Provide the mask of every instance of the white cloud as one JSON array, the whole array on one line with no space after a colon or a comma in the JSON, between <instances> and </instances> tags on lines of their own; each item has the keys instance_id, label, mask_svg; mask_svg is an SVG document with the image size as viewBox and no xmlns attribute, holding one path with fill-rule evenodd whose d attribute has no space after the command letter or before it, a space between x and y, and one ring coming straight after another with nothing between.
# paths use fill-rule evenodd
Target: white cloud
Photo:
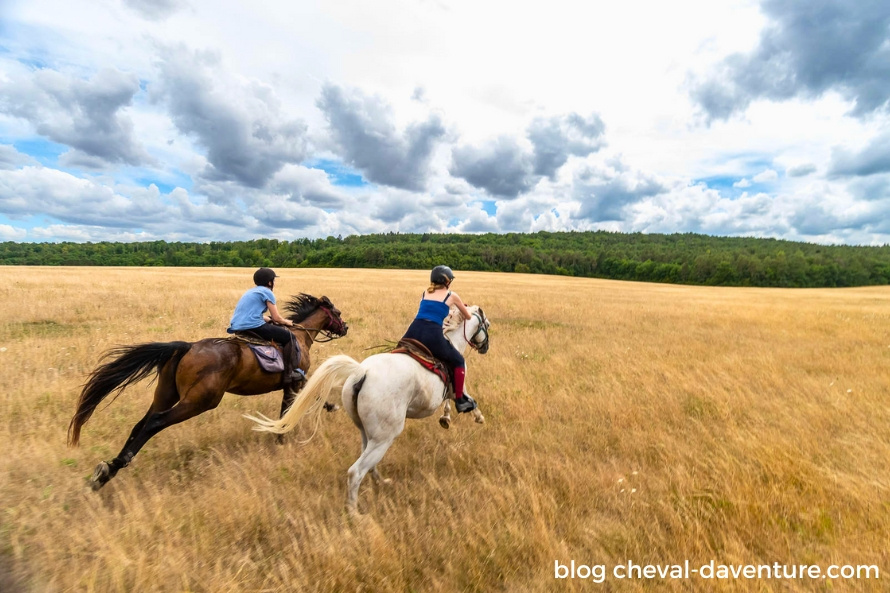
<instances>
[{"instance_id":1,"label":"white cloud","mask_svg":"<svg viewBox=\"0 0 890 593\"><path fill-rule=\"evenodd\" d=\"M778 175L776 171L771 169L767 169L758 174L753 177L753 181L756 183L763 183L768 181L772 181L778 178Z\"/></svg>"},{"instance_id":2,"label":"white cloud","mask_svg":"<svg viewBox=\"0 0 890 593\"><path fill-rule=\"evenodd\" d=\"M99 4L56 0L14 0L4 5L4 55L0 57L0 206L5 236L58 240L140 237L186 240L313 237L351 233L437 231L494 232L604 228L625 231L749 234L835 242L890 242L887 213L890 116L882 106L887 85L872 66L829 63L796 18L797 6L749 0L587 4L565 0L509 7L461 0L446 2L266 2L250 5L232 0L132 0ZM824 21L834 56L885 56L890 39L881 25L886 8L850 6L841 11L868 39L860 48L832 21ZM769 48L787 49L786 74L826 74L786 88L766 86L757 64L773 64ZM716 103L720 67L737 93L728 104ZM34 216L50 221L36 229L26 228ZM710 124L700 119L702 106L709 110Z\"/></svg>"},{"instance_id":3,"label":"white cloud","mask_svg":"<svg viewBox=\"0 0 890 593\"><path fill-rule=\"evenodd\" d=\"M5 224L0 224L0 240L7 241L20 241L25 239L27 235L27 231L24 229L18 228Z\"/></svg>"}]
</instances>

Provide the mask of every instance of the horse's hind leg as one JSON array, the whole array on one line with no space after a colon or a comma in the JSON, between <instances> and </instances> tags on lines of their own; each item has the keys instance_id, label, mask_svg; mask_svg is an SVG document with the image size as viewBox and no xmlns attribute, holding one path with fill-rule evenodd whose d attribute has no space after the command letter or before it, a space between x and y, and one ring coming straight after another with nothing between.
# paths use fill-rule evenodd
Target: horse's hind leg
<instances>
[{"instance_id":1,"label":"horse's hind leg","mask_svg":"<svg viewBox=\"0 0 890 593\"><path fill-rule=\"evenodd\" d=\"M357 514L357 501L359 488L364 478L369 471L373 471L372 478L376 472L376 467L387 451L400 431L383 440L370 440L365 442L364 431L363 434L364 450L359 458L348 470L347 496L346 505L347 511L353 514Z\"/></svg>"},{"instance_id":2,"label":"horse's hind leg","mask_svg":"<svg viewBox=\"0 0 890 593\"><path fill-rule=\"evenodd\" d=\"M392 483L392 479L384 479L379 472L376 465L370 470L370 472L373 480L376 487L384 486ZM364 452L367 446L368 440L364 429L360 427L359 429L361 433L362 441L362 452Z\"/></svg>"},{"instance_id":3,"label":"horse's hind leg","mask_svg":"<svg viewBox=\"0 0 890 593\"><path fill-rule=\"evenodd\" d=\"M159 413L151 413L144 419L141 429L132 436L116 458L111 462L115 466L109 476L103 481L99 479L100 484L95 483L96 475L94 475L94 490L98 489L121 469L128 465L149 439L165 428L175 425L216 407L224 394L220 393L218 397L211 396L189 401L181 401L172 408ZM96 474L100 474L99 467Z\"/></svg>"},{"instance_id":4,"label":"horse's hind leg","mask_svg":"<svg viewBox=\"0 0 890 593\"><path fill-rule=\"evenodd\" d=\"M179 400L179 395L175 385L175 365L166 365L159 375L152 403L144 417L135 425L118 456L108 462L103 461L98 464L90 481L92 490L97 490L115 476L119 470L128 465L135 453L128 454L132 449L134 441L143 430L148 420L152 415L169 409L176 405Z\"/></svg>"}]
</instances>

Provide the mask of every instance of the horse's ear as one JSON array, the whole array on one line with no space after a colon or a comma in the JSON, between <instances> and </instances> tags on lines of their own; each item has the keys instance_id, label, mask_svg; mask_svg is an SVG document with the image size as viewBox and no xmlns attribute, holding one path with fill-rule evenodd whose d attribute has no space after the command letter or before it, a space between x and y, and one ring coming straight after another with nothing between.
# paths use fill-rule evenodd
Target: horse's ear
<instances>
[{"instance_id":1,"label":"horse's ear","mask_svg":"<svg viewBox=\"0 0 890 593\"><path fill-rule=\"evenodd\" d=\"M320 302L324 305L329 307L333 307L333 304L327 296L322 296L320 300Z\"/></svg>"}]
</instances>

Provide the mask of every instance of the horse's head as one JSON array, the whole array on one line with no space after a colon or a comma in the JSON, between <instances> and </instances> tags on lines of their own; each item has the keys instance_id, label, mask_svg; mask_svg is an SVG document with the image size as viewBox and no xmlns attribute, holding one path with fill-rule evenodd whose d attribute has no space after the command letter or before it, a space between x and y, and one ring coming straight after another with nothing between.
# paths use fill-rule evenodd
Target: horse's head
<instances>
[{"instance_id":1,"label":"horse's head","mask_svg":"<svg viewBox=\"0 0 890 593\"><path fill-rule=\"evenodd\" d=\"M342 337L346 335L348 331L348 324L342 319L340 310L336 308L327 296L323 296L318 302L318 307L328 315L328 322L323 329L338 337Z\"/></svg>"},{"instance_id":2,"label":"horse's head","mask_svg":"<svg viewBox=\"0 0 890 593\"><path fill-rule=\"evenodd\" d=\"M490 323L481 307L474 305L467 308L471 316L469 320L465 320L457 307L453 306L444 323L446 335L454 332L462 335L470 347L476 350L481 354L487 353L489 346L489 331Z\"/></svg>"},{"instance_id":3,"label":"horse's head","mask_svg":"<svg viewBox=\"0 0 890 593\"><path fill-rule=\"evenodd\" d=\"M296 324L304 324L306 319L317 311L321 311L326 317L318 329L330 338L345 336L348 330L348 326L342 318L341 313L326 296L319 298L303 293L293 297L285 307L290 314L288 318Z\"/></svg>"},{"instance_id":4,"label":"horse's head","mask_svg":"<svg viewBox=\"0 0 890 593\"><path fill-rule=\"evenodd\" d=\"M467 321L467 334L469 344L481 354L486 354L490 346L489 339L489 331L490 323L481 307L475 305L467 308L471 314L471 319ZM475 328L471 327L475 324Z\"/></svg>"}]
</instances>

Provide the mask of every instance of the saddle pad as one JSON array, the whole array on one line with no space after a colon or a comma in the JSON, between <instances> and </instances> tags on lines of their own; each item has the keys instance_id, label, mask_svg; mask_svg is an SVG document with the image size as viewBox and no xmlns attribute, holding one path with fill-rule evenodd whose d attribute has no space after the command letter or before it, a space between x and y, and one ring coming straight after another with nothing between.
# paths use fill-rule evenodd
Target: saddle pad
<instances>
[{"instance_id":1,"label":"saddle pad","mask_svg":"<svg viewBox=\"0 0 890 593\"><path fill-rule=\"evenodd\" d=\"M260 366L265 371L275 373L279 373L284 371L284 363L280 351L275 347L268 345L264 345L248 344L249 348L253 351Z\"/></svg>"}]
</instances>

